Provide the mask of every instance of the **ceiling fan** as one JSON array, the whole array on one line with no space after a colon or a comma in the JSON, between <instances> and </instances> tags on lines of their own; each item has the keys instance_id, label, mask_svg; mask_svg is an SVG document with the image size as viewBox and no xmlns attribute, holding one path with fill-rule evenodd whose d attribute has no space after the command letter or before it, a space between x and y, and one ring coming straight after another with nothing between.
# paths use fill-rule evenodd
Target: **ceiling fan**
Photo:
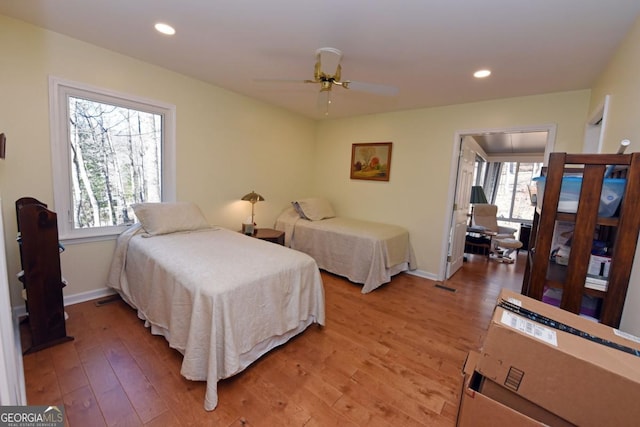
<instances>
[{"instance_id":1,"label":"ceiling fan","mask_svg":"<svg viewBox=\"0 0 640 427\"><path fill-rule=\"evenodd\" d=\"M343 55L341 51L335 48L325 47L315 51L316 61L314 69L313 79L296 80L282 79L278 80L270 79L258 79L258 81L299 82L306 83L319 84L320 88L318 99L318 108L327 116L331 102L331 93L334 86L338 86L347 89L366 92L378 95L389 96L396 96L399 91L396 87L378 84L353 81L349 80L342 80L342 67L340 63Z\"/></svg>"}]
</instances>

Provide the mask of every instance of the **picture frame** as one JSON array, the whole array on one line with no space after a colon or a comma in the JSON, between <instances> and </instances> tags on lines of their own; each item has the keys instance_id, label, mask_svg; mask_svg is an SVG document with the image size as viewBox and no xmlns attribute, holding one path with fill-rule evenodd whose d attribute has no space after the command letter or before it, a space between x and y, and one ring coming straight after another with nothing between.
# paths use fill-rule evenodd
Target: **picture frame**
<instances>
[{"instance_id":1,"label":"picture frame","mask_svg":"<svg viewBox=\"0 0 640 427\"><path fill-rule=\"evenodd\" d=\"M6 155L6 137L4 133L0 133L0 159L4 159Z\"/></svg>"},{"instance_id":2,"label":"picture frame","mask_svg":"<svg viewBox=\"0 0 640 427\"><path fill-rule=\"evenodd\" d=\"M389 181L392 151L393 142L379 142L375 143L356 143L352 144L352 148L350 174L351 179L382 181Z\"/></svg>"}]
</instances>

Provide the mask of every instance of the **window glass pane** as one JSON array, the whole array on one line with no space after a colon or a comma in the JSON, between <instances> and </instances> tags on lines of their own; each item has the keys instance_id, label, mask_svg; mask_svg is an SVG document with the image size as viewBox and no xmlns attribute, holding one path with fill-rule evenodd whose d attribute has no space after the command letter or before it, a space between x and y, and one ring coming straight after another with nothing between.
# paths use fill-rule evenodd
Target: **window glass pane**
<instances>
[{"instance_id":1,"label":"window glass pane","mask_svg":"<svg viewBox=\"0 0 640 427\"><path fill-rule=\"evenodd\" d=\"M473 178L473 185L482 186L485 179L486 170L487 164L485 160L479 156L476 156L476 160L474 169Z\"/></svg>"},{"instance_id":2,"label":"window glass pane","mask_svg":"<svg viewBox=\"0 0 640 427\"><path fill-rule=\"evenodd\" d=\"M514 197L513 208L511 218L532 221L534 214L534 208L532 205L529 191L529 187L532 183L532 179L540 175L542 163L520 163L519 166L517 180Z\"/></svg>"},{"instance_id":3,"label":"window glass pane","mask_svg":"<svg viewBox=\"0 0 640 427\"><path fill-rule=\"evenodd\" d=\"M542 164L537 162L531 163L505 162L502 166L497 189L495 203L498 207L497 217L515 222L526 221L533 221L534 209L531 203L529 192L529 187L532 183L532 179L540 175Z\"/></svg>"},{"instance_id":4,"label":"window glass pane","mask_svg":"<svg viewBox=\"0 0 640 427\"><path fill-rule=\"evenodd\" d=\"M495 203L498 207L497 216L499 218L510 218L511 203L513 192L517 167L517 163L513 162L504 162L502 166L495 197Z\"/></svg>"},{"instance_id":5,"label":"window glass pane","mask_svg":"<svg viewBox=\"0 0 640 427\"><path fill-rule=\"evenodd\" d=\"M137 202L161 202L162 164L162 115L77 97L68 96L71 194L71 216L74 229L126 225L135 222L130 205Z\"/></svg>"}]
</instances>

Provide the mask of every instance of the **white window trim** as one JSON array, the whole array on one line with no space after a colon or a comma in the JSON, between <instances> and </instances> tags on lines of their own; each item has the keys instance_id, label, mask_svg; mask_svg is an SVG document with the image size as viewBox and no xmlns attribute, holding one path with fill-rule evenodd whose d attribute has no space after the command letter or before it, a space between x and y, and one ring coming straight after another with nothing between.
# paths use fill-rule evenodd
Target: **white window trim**
<instances>
[{"instance_id":1,"label":"white window trim","mask_svg":"<svg viewBox=\"0 0 640 427\"><path fill-rule=\"evenodd\" d=\"M162 168L162 201L171 202L176 200L176 149L175 144L176 126L176 106L170 104L63 79L53 76L49 76L49 97L54 203L54 209L58 216L58 228L60 240L69 244L91 241L113 239L128 227L126 226L98 227L87 229L73 229L70 212L71 202L71 187L69 147L67 141L69 132L68 121L61 117L68 108L67 95L74 94L85 96L89 93L92 99L101 100L132 108L145 110L154 113L158 113L164 115L163 126Z\"/></svg>"}]
</instances>

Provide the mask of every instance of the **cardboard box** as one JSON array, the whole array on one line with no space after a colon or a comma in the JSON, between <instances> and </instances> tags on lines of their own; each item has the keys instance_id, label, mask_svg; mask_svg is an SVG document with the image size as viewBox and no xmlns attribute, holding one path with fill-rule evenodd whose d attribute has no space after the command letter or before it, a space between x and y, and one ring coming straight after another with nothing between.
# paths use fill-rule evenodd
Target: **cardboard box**
<instances>
[{"instance_id":1,"label":"cardboard box","mask_svg":"<svg viewBox=\"0 0 640 427\"><path fill-rule=\"evenodd\" d=\"M575 425L565 420L543 408L525 399L516 393L484 377L481 383L480 390L484 395L528 417L541 423L546 426L563 427L575 427Z\"/></svg>"},{"instance_id":2,"label":"cardboard box","mask_svg":"<svg viewBox=\"0 0 640 427\"><path fill-rule=\"evenodd\" d=\"M538 323L496 305L476 370L488 379L569 422L581 426L612 426L637 425L640 421L640 357L626 352L553 327ZM498 300L512 301L523 308L553 321L581 331L585 334L635 350L640 355L640 340L617 331L610 327L584 319L574 314L504 289Z\"/></svg>"},{"instance_id":3,"label":"cardboard box","mask_svg":"<svg viewBox=\"0 0 640 427\"><path fill-rule=\"evenodd\" d=\"M607 256L593 255L593 253L590 257L587 274L595 276L601 276L602 278L606 278L609 276L609 272L611 263L611 257Z\"/></svg>"},{"instance_id":4,"label":"cardboard box","mask_svg":"<svg viewBox=\"0 0 640 427\"><path fill-rule=\"evenodd\" d=\"M540 427L546 425L502 404L483 394L478 388L479 380L481 377L474 369L480 356L478 353L470 352L463 369L463 387L460 396L460 402L457 421L457 427L484 427L505 426Z\"/></svg>"}]
</instances>

